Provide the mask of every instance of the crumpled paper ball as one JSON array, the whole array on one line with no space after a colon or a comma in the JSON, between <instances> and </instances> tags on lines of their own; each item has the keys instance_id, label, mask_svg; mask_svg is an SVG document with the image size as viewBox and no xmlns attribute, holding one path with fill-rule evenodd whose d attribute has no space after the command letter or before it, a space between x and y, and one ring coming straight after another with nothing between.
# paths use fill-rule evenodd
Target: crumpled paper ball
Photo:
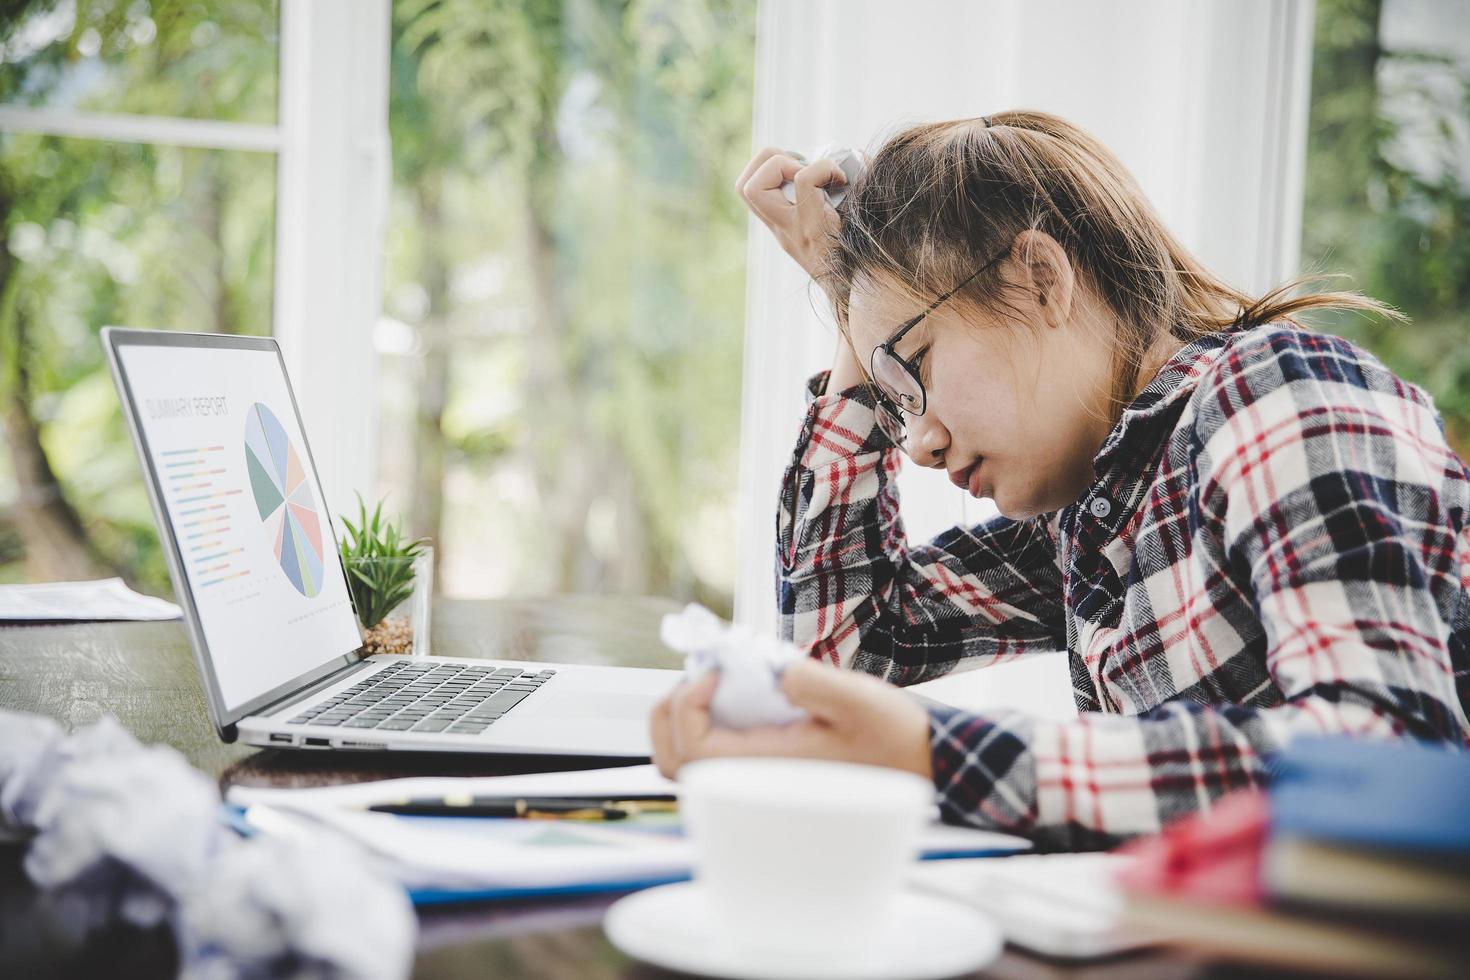
<instances>
[{"instance_id":1,"label":"crumpled paper ball","mask_svg":"<svg viewBox=\"0 0 1470 980\"><path fill-rule=\"evenodd\" d=\"M846 183L839 186L829 186L823 188L833 209L840 208L855 183L866 169L870 161L865 152L833 143L827 143L806 155L794 154L801 162L805 163L821 159L831 159L843 173ZM788 203L796 204L796 194L794 181L783 181L781 189Z\"/></svg>"},{"instance_id":2,"label":"crumpled paper ball","mask_svg":"<svg viewBox=\"0 0 1470 980\"><path fill-rule=\"evenodd\" d=\"M68 736L50 719L0 710L0 840L27 843L23 865L28 876L62 911L62 919L78 940L117 921L144 929L167 923L177 940L181 976L190 980L239 980L269 977L403 977L409 975L417 924L406 894L357 847L325 830L303 830L300 836L241 838L222 824L216 785L167 746L143 746L110 717Z\"/></svg>"},{"instance_id":3,"label":"crumpled paper ball","mask_svg":"<svg viewBox=\"0 0 1470 980\"><path fill-rule=\"evenodd\" d=\"M721 676L711 703L711 718L717 726L738 729L787 724L807 718L807 713L791 703L779 686L784 666L804 657L795 646L736 624L728 624L699 604L689 604L682 612L664 616L659 633L666 646L685 655L685 676L692 682L717 669Z\"/></svg>"}]
</instances>

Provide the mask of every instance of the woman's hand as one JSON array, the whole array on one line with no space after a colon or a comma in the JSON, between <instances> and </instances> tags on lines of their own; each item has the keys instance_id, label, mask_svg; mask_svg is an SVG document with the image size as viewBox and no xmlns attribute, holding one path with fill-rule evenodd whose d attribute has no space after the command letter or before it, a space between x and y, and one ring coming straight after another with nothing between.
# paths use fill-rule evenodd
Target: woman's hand
<instances>
[{"instance_id":1,"label":"woman's hand","mask_svg":"<svg viewBox=\"0 0 1470 980\"><path fill-rule=\"evenodd\" d=\"M842 170L832 160L822 159L807 164L795 154L775 148L766 148L757 153L747 164L735 183L735 187L751 211L772 231L781 247L815 280L821 277L826 255L840 226L840 218L821 188L831 184L841 186L847 182ZM788 201L781 189L783 183L789 180L795 184L795 205Z\"/></svg>"},{"instance_id":2,"label":"woman's hand","mask_svg":"<svg viewBox=\"0 0 1470 980\"><path fill-rule=\"evenodd\" d=\"M928 714L917 702L881 680L807 660L789 665L780 684L788 699L811 715L807 720L786 725L743 730L720 728L712 724L709 707L719 678L715 672L697 682L681 684L655 707L650 720L654 759L660 772L671 779L686 762L716 756L772 756L826 759L892 767L932 778Z\"/></svg>"}]
</instances>

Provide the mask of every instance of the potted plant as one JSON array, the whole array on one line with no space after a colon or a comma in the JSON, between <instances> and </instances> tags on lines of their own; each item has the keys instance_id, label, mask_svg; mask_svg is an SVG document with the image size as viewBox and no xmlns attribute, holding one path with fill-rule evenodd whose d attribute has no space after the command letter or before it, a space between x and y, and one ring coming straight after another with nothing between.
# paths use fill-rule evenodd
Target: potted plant
<instances>
[{"instance_id":1,"label":"potted plant","mask_svg":"<svg viewBox=\"0 0 1470 980\"><path fill-rule=\"evenodd\" d=\"M356 523L344 516L340 519L347 532L339 545L352 602L363 631L365 653L424 656L428 649L434 549L427 538L407 539L394 522L383 520L381 500L370 515L359 495L359 513Z\"/></svg>"}]
</instances>

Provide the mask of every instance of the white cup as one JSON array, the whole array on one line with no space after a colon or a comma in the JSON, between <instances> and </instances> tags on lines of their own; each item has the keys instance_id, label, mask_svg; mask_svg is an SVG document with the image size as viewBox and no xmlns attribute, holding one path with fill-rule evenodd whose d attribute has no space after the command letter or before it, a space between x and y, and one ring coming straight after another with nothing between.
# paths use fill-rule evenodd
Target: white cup
<instances>
[{"instance_id":1,"label":"white cup","mask_svg":"<svg viewBox=\"0 0 1470 980\"><path fill-rule=\"evenodd\" d=\"M724 758L696 761L679 770L680 808L695 849L695 876L724 942L742 954L773 956L788 968L817 956L830 966L834 960L860 959L883 938L909 864L917 856L919 834L933 811L933 785L915 774L880 767L801 759Z\"/></svg>"}]
</instances>

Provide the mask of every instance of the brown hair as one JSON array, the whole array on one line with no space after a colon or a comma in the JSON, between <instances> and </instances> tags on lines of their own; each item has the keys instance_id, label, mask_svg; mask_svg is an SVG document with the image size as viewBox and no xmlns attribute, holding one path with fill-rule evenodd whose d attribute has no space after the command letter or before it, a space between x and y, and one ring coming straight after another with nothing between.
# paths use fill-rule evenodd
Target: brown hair
<instances>
[{"instance_id":1,"label":"brown hair","mask_svg":"<svg viewBox=\"0 0 1470 980\"><path fill-rule=\"evenodd\" d=\"M1060 117L1036 111L1008 111L986 117L916 125L891 138L877 152L844 203L842 226L821 283L836 300L838 321L846 331L846 298L855 286L891 281L924 307L1006 249L1027 229L1041 230L1059 242L1081 278L1115 313L1120 326L1114 342L1114 397L1118 411L1135 395L1143 359L1166 334L1185 342L1227 329L1291 319L1293 314L1316 308L1354 309L1405 320L1395 309L1356 292L1324 292L1288 297L1296 288L1329 277L1305 275L1253 299L1210 272L1168 231L1127 169L1098 139ZM1008 300L1000 262L956 293L956 298L994 313L1016 308Z\"/></svg>"}]
</instances>

